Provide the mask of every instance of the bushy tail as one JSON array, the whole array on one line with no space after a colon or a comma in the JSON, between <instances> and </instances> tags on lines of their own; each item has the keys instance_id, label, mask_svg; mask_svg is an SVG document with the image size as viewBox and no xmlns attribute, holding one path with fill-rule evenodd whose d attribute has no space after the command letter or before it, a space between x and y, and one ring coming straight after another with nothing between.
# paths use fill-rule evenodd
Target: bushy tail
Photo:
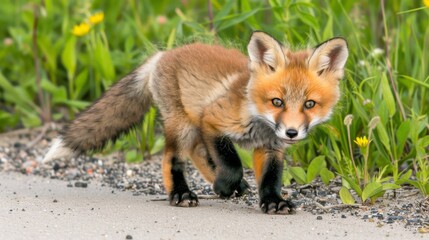
<instances>
[{"instance_id":1,"label":"bushy tail","mask_svg":"<svg viewBox=\"0 0 429 240\"><path fill-rule=\"evenodd\" d=\"M43 160L45 162L64 157L70 157L77 154L93 150L99 150L103 148L107 142L114 140L137 124L141 122L144 116L151 104L151 95L148 88L148 83L161 53L158 53L139 68L122 79L115 84L99 99L83 112L78 115L75 120L68 124L62 132L60 137L56 139Z\"/></svg>"}]
</instances>

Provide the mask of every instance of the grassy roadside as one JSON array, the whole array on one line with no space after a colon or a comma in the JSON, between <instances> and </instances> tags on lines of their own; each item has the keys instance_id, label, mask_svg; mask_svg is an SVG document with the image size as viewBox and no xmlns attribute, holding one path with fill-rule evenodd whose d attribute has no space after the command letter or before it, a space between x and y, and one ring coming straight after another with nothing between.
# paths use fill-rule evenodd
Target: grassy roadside
<instances>
[{"instance_id":1,"label":"grassy roadside","mask_svg":"<svg viewBox=\"0 0 429 240\"><path fill-rule=\"evenodd\" d=\"M424 195L429 195L429 126L428 122L429 102L429 31L427 23L429 10L427 1L304 1L284 1L278 0L256 1L247 0L235 1L157 1L47 0L17 1L5 0L0 9L0 23L5 27L0 29L0 132L22 127L35 127L47 122L71 119L119 78L127 73L157 49L168 49L186 42L199 40L229 44L244 49L251 32L260 28L294 47L308 47L335 36L343 36L348 40L351 53L347 66L347 74L342 84L343 96L332 120L313 133L311 138L289 150L284 180L287 185L292 179L304 185L320 175L325 183L337 176L342 177L344 187L340 192L343 202L352 203L351 190L358 194L362 201L374 201L387 190L399 188L402 184L413 184ZM154 108L140 127L114 145L113 150L135 148L126 155L127 161L135 161L161 150L163 145L163 138L157 131L156 112ZM251 167L250 153L240 150L245 165Z\"/></svg>"}]
</instances>

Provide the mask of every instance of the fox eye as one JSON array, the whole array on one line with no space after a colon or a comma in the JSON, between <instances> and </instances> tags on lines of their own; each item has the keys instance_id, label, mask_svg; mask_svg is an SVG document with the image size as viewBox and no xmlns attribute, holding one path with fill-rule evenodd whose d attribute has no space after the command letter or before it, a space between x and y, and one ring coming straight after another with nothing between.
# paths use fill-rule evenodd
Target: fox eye
<instances>
[{"instance_id":1,"label":"fox eye","mask_svg":"<svg viewBox=\"0 0 429 240\"><path fill-rule=\"evenodd\" d=\"M310 109L314 107L316 103L314 100L309 100L305 102L304 105L306 109Z\"/></svg>"},{"instance_id":2,"label":"fox eye","mask_svg":"<svg viewBox=\"0 0 429 240\"><path fill-rule=\"evenodd\" d=\"M278 98L274 98L273 100L272 98L272 102L273 106L277 107L281 107L283 106L283 102L282 100Z\"/></svg>"}]
</instances>

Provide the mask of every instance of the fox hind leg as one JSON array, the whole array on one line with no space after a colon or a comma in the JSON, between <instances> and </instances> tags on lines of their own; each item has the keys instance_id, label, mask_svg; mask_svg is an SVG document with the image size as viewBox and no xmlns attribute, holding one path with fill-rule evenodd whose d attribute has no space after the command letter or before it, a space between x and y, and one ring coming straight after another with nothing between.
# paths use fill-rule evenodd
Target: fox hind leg
<instances>
[{"instance_id":1,"label":"fox hind leg","mask_svg":"<svg viewBox=\"0 0 429 240\"><path fill-rule=\"evenodd\" d=\"M187 207L194 207L198 205L198 198L196 194L190 190L187 184L185 179L184 172L185 162L174 154L173 152L166 149L162 162L163 175L164 185L169 196L170 205L174 206Z\"/></svg>"},{"instance_id":2,"label":"fox hind leg","mask_svg":"<svg viewBox=\"0 0 429 240\"><path fill-rule=\"evenodd\" d=\"M190 190L187 183L185 179L185 162L183 156L180 151L181 149L180 145L180 141L176 134L178 133L173 130L168 126L170 125L165 124L164 128L166 140L166 144L163 157L162 164L162 169L164 185L167 192L169 196L170 205L174 206L187 207L194 207L198 205L198 198L196 194Z\"/></svg>"},{"instance_id":3,"label":"fox hind leg","mask_svg":"<svg viewBox=\"0 0 429 240\"><path fill-rule=\"evenodd\" d=\"M199 171L207 182L212 183L214 182L216 176L215 172L216 166L212 159L210 158L206 148L205 148L204 144L200 143L196 143L195 148L194 146L189 155L189 156L191 160L194 165Z\"/></svg>"}]
</instances>

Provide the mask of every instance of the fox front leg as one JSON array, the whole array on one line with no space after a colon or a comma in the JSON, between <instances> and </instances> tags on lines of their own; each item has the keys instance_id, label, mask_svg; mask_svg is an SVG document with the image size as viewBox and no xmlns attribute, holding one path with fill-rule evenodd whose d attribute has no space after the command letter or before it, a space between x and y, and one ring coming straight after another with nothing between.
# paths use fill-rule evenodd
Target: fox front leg
<instances>
[{"instance_id":1,"label":"fox front leg","mask_svg":"<svg viewBox=\"0 0 429 240\"><path fill-rule=\"evenodd\" d=\"M237 195L241 195L246 192L250 185L243 179L243 171L241 161L237 153L231 140L226 137L217 137L215 138L210 138L205 140L210 156L216 164L216 177L213 185L213 189L220 197L224 198L228 198L236 192Z\"/></svg>"},{"instance_id":2,"label":"fox front leg","mask_svg":"<svg viewBox=\"0 0 429 240\"><path fill-rule=\"evenodd\" d=\"M291 201L283 199L281 195L283 164L283 151L267 149L263 148L254 149L254 166L255 176L257 181L260 200L260 205L262 212L270 214L288 214L292 213L295 207Z\"/></svg>"}]
</instances>

